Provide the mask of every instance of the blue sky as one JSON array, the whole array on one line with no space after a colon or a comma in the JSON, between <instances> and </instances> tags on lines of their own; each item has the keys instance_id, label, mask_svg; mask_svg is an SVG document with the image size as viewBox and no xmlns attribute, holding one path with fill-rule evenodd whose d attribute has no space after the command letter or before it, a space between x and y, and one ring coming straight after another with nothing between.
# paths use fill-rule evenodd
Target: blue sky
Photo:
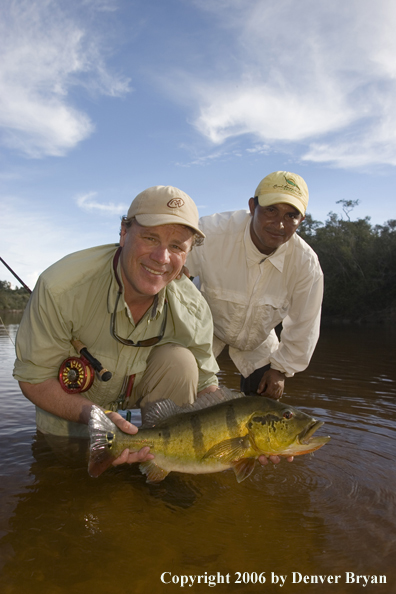
<instances>
[{"instance_id":1,"label":"blue sky","mask_svg":"<svg viewBox=\"0 0 396 594\"><path fill-rule=\"evenodd\" d=\"M330 211L342 212L338 199L361 200L351 217L369 216L375 225L396 217L396 5L393 0L331 0L103 0L2 0L0 10L0 195L1 205L0 254L32 288L40 272L67 253L95 245L117 241L121 216L137 193L152 185L175 185L192 196L201 215L244 208L263 176L275 170L292 171L304 176L310 191L309 214L323 222ZM1 265L0 279L14 281L12 275Z\"/></svg>"}]
</instances>

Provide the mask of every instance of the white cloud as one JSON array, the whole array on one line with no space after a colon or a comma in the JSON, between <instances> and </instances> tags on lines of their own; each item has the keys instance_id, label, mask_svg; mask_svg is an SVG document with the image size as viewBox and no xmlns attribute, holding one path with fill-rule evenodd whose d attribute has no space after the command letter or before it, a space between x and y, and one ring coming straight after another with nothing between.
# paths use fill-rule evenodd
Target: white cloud
<instances>
[{"instance_id":1,"label":"white cloud","mask_svg":"<svg viewBox=\"0 0 396 594\"><path fill-rule=\"evenodd\" d=\"M240 150L234 150L220 149L210 153L205 152L204 154L195 154L191 160L187 162L178 162L174 164L181 167L200 166L206 166L215 161L225 161L233 157L242 157ZM182 146L187 151L196 153L196 151L192 151L190 146L186 145Z\"/></svg>"},{"instance_id":2,"label":"white cloud","mask_svg":"<svg viewBox=\"0 0 396 594\"><path fill-rule=\"evenodd\" d=\"M65 5L58 0L3 0L0 12L0 115L1 143L19 151L30 157L41 157L46 155L61 156L92 133L95 128L89 117L74 105L71 96L74 88L81 85L91 92L119 96L129 91L129 81L111 74L105 66L100 40L94 30L91 22L87 18L84 26L64 10ZM114 3L109 2L98 2L97 8L103 11L114 8Z\"/></svg>"},{"instance_id":3,"label":"white cloud","mask_svg":"<svg viewBox=\"0 0 396 594\"><path fill-rule=\"evenodd\" d=\"M32 210L30 201L14 195L2 195L1 227L0 240L0 255L28 286L33 289L39 275L49 266L68 254L97 245L105 244L118 241L120 221L118 217L97 217L95 212L77 212L72 203L64 203L60 202L51 206L39 204ZM0 262L0 279L10 281L13 285L19 284Z\"/></svg>"},{"instance_id":4,"label":"white cloud","mask_svg":"<svg viewBox=\"0 0 396 594\"><path fill-rule=\"evenodd\" d=\"M97 192L89 192L89 193L82 195L77 196L75 200L79 208L90 212L94 211L97 212L115 214L119 214L123 215L127 213L129 205L120 203L116 204L112 202L106 203L102 203L96 200Z\"/></svg>"},{"instance_id":5,"label":"white cloud","mask_svg":"<svg viewBox=\"0 0 396 594\"><path fill-rule=\"evenodd\" d=\"M177 92L183 89L183 100L196 106L196 115L193 122L198 131L213 143L220 144L230 138L247 135L274 148L278 145L300 144L304 160L330 162L341 167L353 167L369 163L396 163L396 34L396 4L391 0L347 0L335 0L327 3L314 0L280 0L273 2L258 0L194 0L198 8L211 12L220 41L207 60L207 70L178 74Z\"/></svg>"}]
</instances>

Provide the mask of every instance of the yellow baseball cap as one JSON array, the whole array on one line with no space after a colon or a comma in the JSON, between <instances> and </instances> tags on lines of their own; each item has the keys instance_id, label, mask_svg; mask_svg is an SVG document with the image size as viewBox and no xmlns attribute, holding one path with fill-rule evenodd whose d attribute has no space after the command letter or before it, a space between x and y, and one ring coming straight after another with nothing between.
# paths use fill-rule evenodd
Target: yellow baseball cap
<instances>
[{"instance_id":1,"label":"yellow baseball cap","mask_svg":"<svg viewBox=\"0 0 396 594\"><path fill-rule=\"evenodd\" d=\"M286 203L292 205L304 215L306 211L308 203L309 195L307 184L302 177L294 173L283 171L277 171L266 176L259 184L253 196L258 197L258 202L260 206L269 206L278 203Z\"/></svg>"},{"instance_id":2,"label":"yellow baseball cap","mask_svg":"<svg viewBox=\"0 0 396 594\"><path fill-rule=\"evenodd\" d=\"M204 233L200 230L198 224L199 216L197 207L191 197L176 187L170 186L154 186L145 190L136 196L129 209L127 215L128 219L134 217L140 225L149 227L170 224L181 224L189 227L202 237L205 237Z\"/></svg>"}]
</instances>

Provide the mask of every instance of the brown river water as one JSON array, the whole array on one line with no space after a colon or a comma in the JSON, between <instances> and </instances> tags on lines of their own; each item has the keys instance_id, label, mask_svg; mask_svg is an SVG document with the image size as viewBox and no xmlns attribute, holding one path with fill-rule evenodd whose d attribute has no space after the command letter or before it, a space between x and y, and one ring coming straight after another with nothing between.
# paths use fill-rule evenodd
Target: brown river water
<instances>
[{"instance_id":1,"label":"brown river water","mask_svg":"<svg viewBox=\"0 0 396 594\"><path fill-rule=\"evenodd\" d=\"M5 594L107 594L197 592L308 594L396 593L396 327L323 327L319 343L308 370L288 380L283 400L326 422L317 434L332 436L330 442L312 455L299 456L291 464L284 460L277 466L258 467L250 477L238 485L232 471L197 476L172 473L158 486L148 485L136 466L112 468L97 479L89 478L84 452L56 454L36 436L33 406L25 400L11 375L14 357L14 340L20 318L7 314L0 325L0 593ZM220 380L223 385L238 389L239 377L227 356L222 357Z\"/></svg>"}]
</instances>

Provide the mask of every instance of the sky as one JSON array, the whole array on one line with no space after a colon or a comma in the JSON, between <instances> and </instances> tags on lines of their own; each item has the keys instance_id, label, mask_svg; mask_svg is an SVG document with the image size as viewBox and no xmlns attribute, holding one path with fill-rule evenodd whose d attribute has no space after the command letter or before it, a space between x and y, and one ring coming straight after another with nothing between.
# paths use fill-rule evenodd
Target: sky
<instances>
[{"instance_id":1,"label":"sky","mask_svg":"<svg viewBox=\"0 0 396 594\"><path fill-rule=\"evenodd\" d=\"M260 180L272 171L283 170L300 174L308 184L310 195L308 211L314 219L324 222L331 211L342 215L340 200L360 200L349 216L353 219L369 216L373 225L396 218L396 2L390 0L111 0L1 0L0 15L0 255L32 289L40 272L65 255L85 248L118 241L120 219L138 193L152 185L173 185L188 193L197 204L200 216L245 208ZM0 279L19 285L10 272L0 263Z\"/></svg>"}]
</instances>

